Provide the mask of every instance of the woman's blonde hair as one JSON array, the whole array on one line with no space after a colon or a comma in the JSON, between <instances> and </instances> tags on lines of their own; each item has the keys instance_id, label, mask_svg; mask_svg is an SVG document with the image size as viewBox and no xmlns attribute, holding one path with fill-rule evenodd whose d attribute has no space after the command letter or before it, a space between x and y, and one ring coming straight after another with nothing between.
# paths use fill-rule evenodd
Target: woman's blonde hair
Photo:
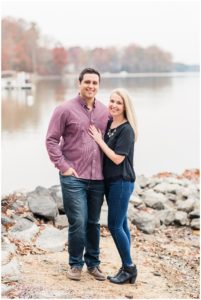
<instances>
[{"instance_id":1,"label":"woman's blonde hair","mask_svg":"<svg viewBox=\"0 0 201 300\"><path fill-rule=\"evenodd\" d=\"M130 96L127 91L123 88L117 88L112 91L111 95L115 93L116 94L120 96L124 102L125 112L125 116L128 121L133 129L135 134L135 143L138 137L138 132L136 116L132 101L131 97Z\"/></svg>"}]
</instances>

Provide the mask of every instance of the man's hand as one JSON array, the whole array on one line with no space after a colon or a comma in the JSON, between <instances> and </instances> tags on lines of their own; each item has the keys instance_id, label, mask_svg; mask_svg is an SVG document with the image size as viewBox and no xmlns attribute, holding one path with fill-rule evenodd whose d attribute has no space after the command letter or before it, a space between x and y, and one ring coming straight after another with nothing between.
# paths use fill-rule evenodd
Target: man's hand
<instances>
[{"instance_id":1,"label":"man's hand","mask_svg":"<svg viewBox=\"0 0 201 300\"><path fill-rule=\"evenodd\" d=\"M72 176L79 177L77 173L74 169L70 167L70 168L63 173L61 174L64 176Z\"/></svg>"}]
</instances>

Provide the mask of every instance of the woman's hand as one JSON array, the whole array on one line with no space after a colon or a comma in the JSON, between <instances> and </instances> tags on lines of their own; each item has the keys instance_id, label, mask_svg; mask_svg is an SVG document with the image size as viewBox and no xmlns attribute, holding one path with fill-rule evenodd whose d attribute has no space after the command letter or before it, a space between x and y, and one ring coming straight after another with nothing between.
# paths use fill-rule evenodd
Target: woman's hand
<instances>
[{"instance_id":1,"label":"woman's hand","mask_svg":"<svg viewBox=\"0 0 201 300\"><path fill-rule=\"evenodd\" d=\"M90 125L89 130L89 135L99 144L103 139L101 130L96 128L94 125Z\"/></svg>"}]
</instances>

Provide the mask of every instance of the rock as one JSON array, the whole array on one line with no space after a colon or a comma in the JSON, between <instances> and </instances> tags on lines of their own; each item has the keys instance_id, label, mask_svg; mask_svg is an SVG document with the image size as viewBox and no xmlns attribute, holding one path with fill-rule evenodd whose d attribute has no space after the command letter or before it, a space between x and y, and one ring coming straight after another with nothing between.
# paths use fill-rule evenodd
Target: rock
<instances>
[{"instance_id":1,"label":"rock","mask_svg":"<svg viewBox=\"0 0 201 300\"><path fill-rule=\"evenodd\" d=\"M189 199L185 200L181 200L176 203L177 207L178 210L180 211L184 211L188 213L192 211L194 209L195 201L194 199Z\"/></svg>"},{"instance_id":2,"label":"rock","mask_svg":"<svg viewBox=\"0 0 201 300\"><path fill-rule=\"evenodd\" d=\"M58 213L58 210L57 205L55 202L48 189L41 187L37 187L34 192L32 192L28 195L27 199L30 210L36 215L43 217L44 217L50 220L54 220Z\"/></svg>"},{"instance_id":3,"label":"rock","mask_svg":"<svg viewBox=\"0 0 201 300\"><path fill-rule=\"evenodd\" d=\"M177 195L172 193L166 193L166 196L168 200L174 203L177 201Z\"/></svg>"},{"instance_id":4,"label":"rock","mask_svg":"<svg viewBox=\"0 0 201 300\"><path fill-rule=\"evenodd\" d=\"M143 193L143 200L146 205L147 206L152 208L155 209L159 210L164 209L164 204L166 201L166 197L162 194L157 193L150 189Z\"/></svg>"},{"instance_id":5,"label":"rock","mask_svg":"<svg viewBox=\"0 0 201 300\"><path fill-rule=\"evenodd\" d=\"M181 178L183 179L179 179L171 176L170 177L166 177L165 180L166 183L178 185L184 186L185 182L185 179Z\"/></svg>"},{"instance_id":6,"label":"rock","mask_svg":"<svg viewBox=\"0 0 201 300\"><path fill-rule=\"evenodd\" d=\"M175 214L175 216L174 223L180 225L188 225L189 223L187 215L187 213L183 211L177 211Z\"/></svg>"},{"instance_id":7,"label":"rock","mask_svg":"<svg viewBox=\"0 0 201 300\"><path fill-rule=\"evenodd\" d=\"M42 231L40 235L37 239L36 242L36 246L39 248L49 252L57 252L62 251L65 247L66 241L66 237L63 231L58 230L58 229L51 226L46 226L46 228Z\"/></svg>"},{"instance_id":8,"label":"rock","mask_svg":"<svg viewBox=\"0 0 201 300\"><path fill-rule=\"evenodd\" d=\"M196 229L200 229L200 218L195 218L197 219L193 219L190 224L191 228Z\"/></svg>"},{"instance_id":9,"label":"rock","mask_svg":"<svg viewBox=\"0 0 201 300\"><path fill-rule=\"evenodd\" d=\"M154 186L153 189L154 191L165 194L165 192L166 194L169 187L169 184L163 182L161 183L160 183Z\"/></svg>"},{"instance_id":10,"label":"rock","mask_svg":"<svg viewBox=\"0 0 201 300\"><path fill-rule=\"evenodd\" d=\"M183 191L183 197L188 198L200 199L199 198L199 193L197 189L197 186L193 184L189 184L187 188Z\"/></svg>"},{"instance_id":11,"label":"rock","mask_svg":"<svg viewBox=\"0 0 201 300\"><path fill-rule=\"evenodd\" d=\"M145 207L145 205L142 199L138 196L135 195L137 194L133 194L130 199L129 202L130 203L135 207L139 207L141 208Z\"/></svg>"},{"instance_id":12,"label":"rock","mask_svg":"<svg viewBox=\"0 0 201 300\"><path fill-rule=\"evenodd\" d=\"M178 183L176 183L172 181L168 182L163 182L159 184L157 184L154 188L153 187L154 191L166 194L167 193L171 193L176 195L180 193L182 193L182 192L184 188L181 184L176 181Z\"/></svg>"},{"instance_id":13,"label":"rock","mask_svg":"<svg viewBox=\"0 0 201 300\"><path fill-rule=\"evenodd\" d=\"M68 220L66 216L67 215L57 215L57 217L55 219L55 224L56 228L61 229L66 228L64 227L68 227Z\"/></svg>"},{"instance_id":14,"label":"rock","mask_svg":"<svg viewBox=\"0 0 201 300\"><path fill-rule=\"evenodd\" d=\"M10 238L11 237L20 240L28 242L31 242L32 238L39 232L39 228L36 225L36 224L29 220L25 218L21 218L8 234Z\"/></svg>"},{"instance_id":15,"label":"rock","mask_svg":"<svg viewBox=\"0 0 201 300\"><path fill-rule=\"evenodd\" d=\"M13 286L9 286L5 284L2 283L1 286L1 294L2 296L6 295L6 294L14 289L14 287Z\"/></svg>"},{"instance_id":16,"label":"rock","mask_svg":"<svg viewBox=\"0 0 201 300\"><path fill-rule=\"evenodd\" d=\"M153 233L156 227L161 225L160 224L159 219L157 221L155 215L153 215L147 212L143 211L139 211L134 209L132 215L131 220L132 224L136 225L136 227L146 233L150 233L149 234Z\"/></svg>"},{"instance_id":17,"label":"rock","mask_svg":"<svg viewBox=\"0 0 201 300\"><path fill-rule=\"evenodd\" d=\"M2 281L3 283L17 281L20 279L20 275L19 264L16 258L17 257L13 257L11 261L9 263L2 266L1 271Z\"/></svg>"},{"instance_id":18,"label":"rock","mask_svg":"<svg viewBox=\"0 0 201 300\"><path fill-rule=\"evenodd\" d=\"M196 218L200 218L200 210L197 209L193 210L193 211L189 213L189 218L192 219Z\"/></svg>"},{"instance_id":19,"label":"rock","mask_svg":"<svg viewBox=\"0 0 201 300\"><path fill-rule=\"evenodd\" d=\"M106 201L107 200L104 200L101 210L100 221L100 225L103 226L108 227L108 207Z\"/></svg>"},{"instance_id":20,"label":"rock","mask_svg":"<svg viewBox=\"0 0 201 300\"><path fill-rule=\"evenodd\" d=\"M15 224L15 220L9 217L2 213L1 218L1 224L5 226L6 228L8 226L9 227L14 225Z\"/></svg>"},{"instance_id":21,"label":"rock","mask_svg":"<svg viewBox=\"0 0 201 300\"><path fill-rule=\"evenodd\" d=\"M141 188L143 189L149 185L150 181L151 180L143 175L138 176L136 178L136 182L140 187Z\"/></svg>"},{"instance_id":22,"label":"rock","mask_svg":"<svg viewBox=\"0 0 201 300\"><path fill-rule=\"evenodd\" d=\"M57 205L59 212L64 213L65 213L63 202L61 187L60 185L56 185L49 188L49 191L51 195L55 201Z\"/></svg>"},{"instance_id":23,"label":"rock","mask_svg":"<svg viewBox=\"0 0 201 300\"><path fill-rule=\"evenodd\" d=\"M1 261L2 265L8 264L14 256L16 252L16 246L9 241L9 239L5 238L4 237L2 241L1 252Z\"/></svg>"},{"instance_id":24,"label":"rock","mask_svg":"<svg viewBox=\"0 0 201 300\"><path fill-rule=\"evenodd\" d=\"M165 210L158 211L158 213L157 214L160 219L161 223L166 225L166 226L174 223L175 216L175 212L174 211L169 209L165 209Z\"/></svg>"}]
</instances>

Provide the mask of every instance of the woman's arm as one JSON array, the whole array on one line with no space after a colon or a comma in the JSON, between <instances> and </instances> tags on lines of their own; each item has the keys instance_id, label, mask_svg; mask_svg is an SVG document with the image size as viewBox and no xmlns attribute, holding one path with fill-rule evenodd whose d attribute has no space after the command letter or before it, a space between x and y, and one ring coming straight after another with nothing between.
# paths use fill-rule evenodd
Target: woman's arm
<instances>
[{"instance_id":1,"label":"woman's arm","mask_svg":"<svg viewBox=\"0 0 201 300\"><path fill-rule=\"evenodd\" d=\"M91 125L89 129L89 134L96 142L100 147L107 157L111 160L117 165L121 164L125 158L125 156L116 154L112 149L108 147L106 143L104 141L102 137L102 134L100 130L98 128L98 131L94 125Z\"/></svg>"}]
</instances>

